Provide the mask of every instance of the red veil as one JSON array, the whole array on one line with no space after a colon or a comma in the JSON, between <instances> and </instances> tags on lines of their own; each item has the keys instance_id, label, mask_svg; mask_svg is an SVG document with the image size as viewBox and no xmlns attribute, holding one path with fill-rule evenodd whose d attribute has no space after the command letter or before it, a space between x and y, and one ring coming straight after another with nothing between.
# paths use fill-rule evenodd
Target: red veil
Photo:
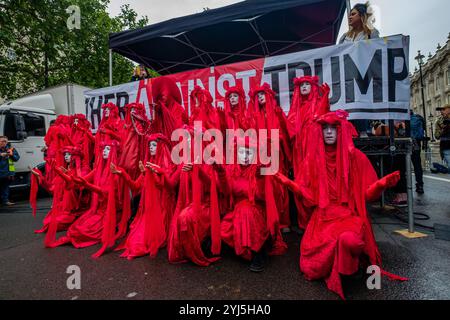
<instances>
[{"instance_id":1,"label":"red veil","mask_svg":"<svg viewBox=\"0 0 450 320\"><path fill-rule=\"evenodd\" d=\"M208 129L221 129L222 126L219 115L216 109L212 106L213 99L209 91L204 89L199 86L196 86L190 95L191 107L191 115L189 119L189 125L192 126L194 125L194 121L202 121L202 126ZM196 106L196 99L198 100L200 106Z\"/></svg>"},{"instance_id":2,"label":"red veil","mask_svg":"<svg viewBox=\"0 0 450 320\"><path fill-rule=\"evenodd\" d=\"M110 102L102 105L102 117L95 138L96 151L98 149L101 142L104 141L110 141L113 139L120 142L122 138L124 122L120 117L118 108L115 104ZM106 108L110 111L109 117L106 117Z\"/></svg>"}]
</instances>

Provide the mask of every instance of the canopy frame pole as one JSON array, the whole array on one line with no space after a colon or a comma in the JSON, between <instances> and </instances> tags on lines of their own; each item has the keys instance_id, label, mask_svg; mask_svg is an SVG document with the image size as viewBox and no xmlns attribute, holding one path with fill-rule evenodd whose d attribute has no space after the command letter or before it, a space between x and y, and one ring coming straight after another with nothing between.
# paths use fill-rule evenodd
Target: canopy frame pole
<instances>
[{"instance_id":1,"label":"canopy frame pole","mask_svg":"<svg viewBox=\"0 0 450 320\"><path fill-rule=\"evenodd\" d=\"M346 0L346 6L348 19L350 17L351 11L351 5L350 0Z\"/></svg>"},{"instance_id":2,"label":"canopy frame pole","mask_svg":"<svg viewBox=\"0 0 450 320\"><path fill-rule=\"evenodd\" d=\"M113 74L112 67L113 69L112 54L112 49L109 49L109 85L112 86L113 80Z\"/></svg>"}]
</instances>

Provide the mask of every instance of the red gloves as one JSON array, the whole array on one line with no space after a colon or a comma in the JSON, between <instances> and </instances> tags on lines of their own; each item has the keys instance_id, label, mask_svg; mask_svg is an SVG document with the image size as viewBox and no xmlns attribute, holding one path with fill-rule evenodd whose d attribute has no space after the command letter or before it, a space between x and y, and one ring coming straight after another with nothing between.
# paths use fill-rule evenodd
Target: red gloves
<instances>
[{"instance_id":1,"label":"red gloves","mask_svg":"<svg viewBox=\"0 0 450 320\"><path fill-rule=\"evenodd\" d=\"M366 192L366 200L369 201L374 201L378 199L381 195L384 190L394 187L399 182L400 178L400 171L395 171L397 172L392 173L377 181L368 188Z\"/></svg>"}]
</instances>

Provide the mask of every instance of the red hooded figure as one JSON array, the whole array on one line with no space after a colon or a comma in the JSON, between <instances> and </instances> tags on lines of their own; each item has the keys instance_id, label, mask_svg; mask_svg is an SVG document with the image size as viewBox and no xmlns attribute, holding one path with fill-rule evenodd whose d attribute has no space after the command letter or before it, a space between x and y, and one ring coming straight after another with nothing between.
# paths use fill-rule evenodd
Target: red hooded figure
<instances>
[{"instance_id":1,"label":"red hooded figure","mask_svg":"<svg viewBox=\"0 0 450 320\"><path fill-rule=\"evenodd\" d=\"M104 245L97 255L98 256L108 247L113 246L115 239L115 231L117 226L116 219L116 214L118 206L117 193L117 185L116 176L111 173L110 166L111 163L117 163L118 143L114 141L102 145L102 152L96 155L95 167L86 177L73 177L73 181L88 190L92 191L92 195L89 208L69 227L67 234L56 241L53 246L57 246L70 243L77 248L82 248L94 245L101 242Z\"/></svg>"},{"instance_id":2,"label":"red hooded figure","mask_svg":"<svg viewBox=\"0 0 450 320\"><path fill-rule=\"evenodd\" d=\"M249 129L251 125L248 120L248 114L247 110L245 93L241 86L235 86L228 89L225 95L225 120L227 129L242 129L245 131Z\"/></svg>"},{"instance_id":3,"label":"red hooded figure","mask_svg":"<svg viewBox=\"0 0 450 320\"><path fill-rule=\"evenodd\" d=\"M287 174L290 167L291 157L291 149L289 136L287 128L287 121L286 116L281 108L276 101L275 92L270 88L269 84L265 83L260 87L256 87L251 90L250 95L250 103L249 107L250 113L250 117L253 122L253 128L257 130L266 129L268 139L271 140L271 130L279 130L279 143L280 147L279 154L279 169L283 174ZM283 186L276 183L274 187L275 196L279 201L280 204L278 208L280 219L280 228L283 229L290 227L289 197L288 190Z\"/></svg>"},{"instance_id":4,"label":"red hooded figure","mask_svg":"<svg viewBox=\"0 0 450 320\"><path fill-rule=\"evenodd\" d=\"M399 180L399 171L379 180L368 158L354 146L352 137L356 135L356 131L351 123L346 120L348 115L345 111L329 112L318 118L311 127L308 137L312 145L308 150L300 183L293 182L280 174L275 176L301 197L305 205L313 208L312 215L303 218L307 223L305 233L302 239L300 251L300 269L308 280L316 280L324 278L329 289L344 298L340 275L351 275L357 272L360 264L381 266L381 256L376 243L366 208L366 201L374 201L380 196L384 189L394 186ZM383 271L381 272L393 279L406 280Z\"/></svg>"},{"instance_id":5,"label":"red hooded figure","mask_svg":"<svg viewBox=\"0 0 450 320\"><path fill-rule=\"evenodd\" d=\"M302 164L307 152L307 148L313 143L307 138L312 125L315 119L329 111L330 107L328 98L330 90L327 84L319 86L319 78L316 76L305 76L294 79L294 85L295 87L291 107L288 116L288 125L289 133L293 143L292 158L295 180L300 182L302 171ZM296 198L295 199L299 215L298 223L301 228L305 228L305 222L300 218L306 215L307 208L304 207L300 199Z\"/></svg>"},{"instance_id":6,"label":"red hooded figure","mask_svg":"<svg viewBox=\"0 0 450 320\"><path fill-rule=\"evenodd\" d=\"M108 143L113 140L120 142L123 136L124 122L120 117L118 107L112 103L102 104L102 117L95 138L96 151L99 148L101 143L104 142Z\"/></svg>"},{"instance_id":7,"label":"red hooded figure","mask_svg":"<svg viewBox=\"0 0 450 320\"><path fill-rule=\"evenodd\" d=\"M94 151L94 143L95 141L91 131L91 125L84 114L75 114L72 116L71 133L70 137L74 145L80 149L83 154L82 161L82 165L89 170L91 163L93 159Z\"/></svg>"},{"instance_id":8,"label":"red hooded figure","mask_svg":"<svg viewBox=\"0 0 450 320\"><path fill-rule=\"evenodd\" d=\"M172 185L178 184L178 199L176 207L169 231L168 244L168 258L170 263L181 263L189 260L200 266L207 266L219 259L219 257L207 257L202 249L202 244L205 244L208 237L212 238L210 251L215 256L219 256L221 247L220 232L220 221L219 204L216 184L217 180L216 174L211 165L186 163L179 165L171 177ZM185 127L186 133L190 138L184 140L186 147L183 152L188 150L194 151L194 136L200 133L194 134L193 128L189 127ZM194 162L200 162L199 158Z\"/></svg>"},{"instance_id":9,"label":"red hooded figure","mask_svg":"<svg viewBox=\"0 0 450 320\"><path fill-rule=\"evenodd\" d=\"M57 175L54 180L54 190L53 195L52 208L43 220L43 226L40 230L36 230L35 233L42 233L47 232L45 244L48 248L55 240L57 231L62 231L67 230L80 214L83 209L83 204L87 201L82 201L81 196L82 191L73 181L72 177L78 175L85 174L89 171L82 164L82 160L83 154L77 147L67 146L60 150L64 157L64 163L59 166L55 166L55 171ZM31 174L40 181L42 181L42 175L34 169Z\"/></svg>"},{"instance_id":10,"label":"red hooded figure","mask_svg":"<svg viewBox=\"0 0 450 320\"><path fill-rule=\"evenodd\" d=\"M186 110L181 104L182 101L180 91L174 81L166 77L158 77L153 80L152 85L152 89L154 105L151 109L152 115L151 133L161 133L170 139L173 131L178 128L179 128L188 123L188 116Z\"/></svg>"},{"instance_id":11,"label":"red hooded figure","mask_svg":"<svg viewBox=\"0 0 450 320\"><path fill-rule=\"evenodd\" d=\"M266 244L271 244L271 254L276 255L284 254L287 248L280 233L278 212L275 202L272 183L273 176L262 176L260 172L261 166L257 164L258 150L256 141L247 137L236 139L236 149L238 164L227 165L226 174L218 175L222 179L226 179L225 185L227 186L226 193L230 194L233 210L224 216L221 225L221 236L224 242L235 249L236 254L247 260L253 260L249 270L257 272L262 271Z\"/></svg>"},{"instance_id":12,"label":"red hooded figure","mask_svg":"<svg viewBox=\"0 0 450 320\"><path fill-rule=\"evenodd\" d=\"M137 214L130 227L129 233L124 243L115 250L126 250L121 256L130 259L142 256L149 255L154 258L157 254L159 249L166 244L168 230L175 206L175 193L174 186L170 184L170 175L175 167L172 163L169 149L170 143L167 138L160 134L154 134L147 137L147 149L145 161L147 168L145 169L143 164L140 164L142 172L137 181L133 181L131 178L123 169L119 168L113 171L123 177L134 193L141 192L141 198Z\"/></svg>"},{"instance_id":13,"label":"red hooded figure","mask_svg":"<svg viewBox=\"0 0 450 320\"><path fill-rule=\"evenodd\" d=\"M191 114L189 120L189 125L193 126L195 121L201 121L204 128L209 129L217 129L221 130L223 125L221 122L221 118L219 114L219 110L214 108L212 104L213 103L213 99L209 91L204 89L199 86L196 86L190 95L191 103Z\"/></svg>"}]
</instances>

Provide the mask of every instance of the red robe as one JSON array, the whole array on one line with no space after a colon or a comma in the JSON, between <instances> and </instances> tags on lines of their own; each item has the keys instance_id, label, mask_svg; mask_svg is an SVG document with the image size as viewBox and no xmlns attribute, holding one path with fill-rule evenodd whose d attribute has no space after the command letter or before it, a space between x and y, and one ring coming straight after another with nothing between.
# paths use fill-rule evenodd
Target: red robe
<instances>
[{"instance_id":1,"label":"red robe","mask_svg":"<svg viewBox=\"0 0 450 320\"><path fill-rule=\"evenodd\" d=\"M219 257L207 257L202 249L202 244L207 237L211 235L212 246L211 251L213 255L217 256L220 252L220 221L217 196L217 192L215 188L216 180L215 174L211 167L203 165L194 165L192 172L182 172L182 165L179 165L173 176L174 180L179 180L179 189L177 205L172 220L169 232L168 243L168 258L170 263L183 263L189 260L200 266L208 266L219 259Z\"/></svg>"},{"instance_id":2,"label":"red robe","mask_svg":"<svg viewBox=\"0 0 450 320\"><path fill-rule=\"evenodd\" d=\"M302 165L308 149L313 143L307 138L315 119L328 112L330 107L329 105L328 92L318 85L319 78L306 76L294 80L295 87L291 107L287 119L289 134L293 144L292 154L293 154L292 160L294 172L294 177L296 182L300 182L303 168ZM305 228L306 222L301 218L311 213L306 212L310 209L304 207L301 199L295 198L296 205L299 213L298 218L298 223L301 228ZM300 94L300 86L305 82L311 83L311 93L306 97Z\"/></svg>"},{"instance_id":3,"label":"red robe","mask_svg":"<svg viewBox=\"0 0 450 320\"><path fill-rule=\"evenodd\" d=\"M370 221L366 208L366 200L373 201L380 193L380 187L373 188L378 185L376 173L367 157L353 145L352 137L356 132L351 124L345 120L345 112L333 112L320 117L318 122L314 123L309 134L309 138L315 147L308 149L308 154L305 160L304 171L296 192L301 196L305 205L312 208L312 214L301 218L307 222L305 233L302 239L300 250L300 269L308 280L316 280L324 278L329 289L344 298L340 275L351 275L357 272L359 265L364 261L361 257L366 256L369 264L381 266L381 256L375 240ZM332 146L325 146L323 140L322 123L337 125L338 131L337 145ZM401 280L406 280L383 271L382 273L394 279Z\"/></svg>"},{"instance_id":4,"label":"red robe","mask_svg":"<svg viewBox=\"0 0 450 320\"><path fill-rule=\"evenodd\" d=\"M227 190L232 199L233 205L233 210L227 213L223 218L221 224L221 238L229 246L234 248L237 255L243 257L244 259L251 260L252 254L260 252L267 240L271 239L272 247L270 254L275 255L281 255L285 253L287 247L282 238L279 227L278 214L273 196L272 185L272 177L268 176L264 177L259 175L257 171L259 167L256 165L251 165L247 167L242 167L239 165L229 165L226 175L220 175L221 179L226 179Z\"/></svg>"},{"instance_id":5,"label":"red robe","mask_svg":"<svg viewBox=\"0 0 450 320\"><path fill-rule=\"evenodd\" d=\"M171 219L173 214L175 203L175 196L174 187L166 177L163 172L171 172L173 167L171 161L168 147L169 143L158 140L157 153L155 156L149 156L146 160L161 167L163 171L161 175L154 173L148 169L139 177L137 181L132 181L128 174L123 171L123 176L134 193L141 192L141 198L138 210L136 216L131 225L129 233L124 243L115 250L125 250L121 256L130 259L141 256L149 255L154 258L157 254L159 249L166 244L167 236ZM152 140L148 138L148 143Z\"/></svg>"},{"instance_id":6,"label":"red robe","mask_svg":"<svg viewBox=\"0 0 450 320\"><path fill-rule=\"evenodd\" d=\"M287 125L287 117L279 105L278 107L275 97L275 92L271 90L270 86L266 83L261 86L262 87L253 88L250 93L251 102L249 107L250 111L250 117L253 122L253 128L257 130L264 129L268 130L267 135L270 140L271 138L271 130L275 129L279 130L279 144L280 148L279 153L279 171L286 175L290 167L291 159L291 151L290 142ZM282 229L290 226L289 194L287 188L275 182L274 190L278 205L278 209L280 218L280 228ZM257 94L260 92L264 92L266 96L266 103L263 109L259 104Z\"/></svg>"}]
</instances>

